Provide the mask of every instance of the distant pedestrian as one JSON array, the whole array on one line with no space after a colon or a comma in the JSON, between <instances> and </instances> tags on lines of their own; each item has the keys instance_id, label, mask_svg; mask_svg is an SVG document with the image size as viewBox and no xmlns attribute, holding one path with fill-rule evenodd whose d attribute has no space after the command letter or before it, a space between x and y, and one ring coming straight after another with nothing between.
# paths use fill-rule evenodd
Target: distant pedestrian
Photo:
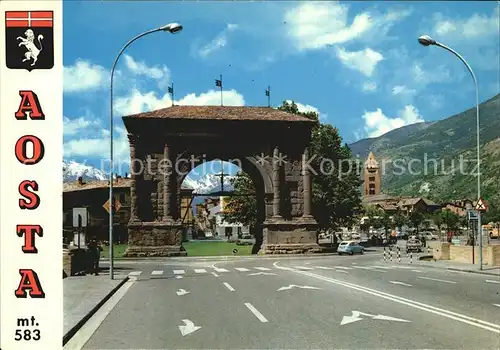
<instances>
[{"instance_id":1,"label":"distant pedestrian","mask_svg":"<svg viewBox=\"0 0 500 350\"><path fill-rule=\"evenodd\" d=\"M91 261L91 269L90 273L92 274L93 272L96 276L98 275L99 265L100 254L101 248L97 241L96 237L94 236L93 235L88 244L88 249Z\"/></svg>"}]
</instances>

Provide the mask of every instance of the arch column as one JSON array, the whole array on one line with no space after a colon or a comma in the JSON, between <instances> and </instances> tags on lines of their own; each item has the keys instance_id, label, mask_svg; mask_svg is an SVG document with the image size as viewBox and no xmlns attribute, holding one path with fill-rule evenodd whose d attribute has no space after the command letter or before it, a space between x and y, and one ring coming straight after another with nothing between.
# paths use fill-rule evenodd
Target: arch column
<instances>
[{"instance_id":1,"label":"arch column","mask_svg":"<svg viewBox=\"0 0 500 350\"><path fill-rule=\"evenodd\" d=\"M303 155L302 169L303 191L303 197L304 205L303 214L303 218L312 218L312 213L311 209L312 205L312 191L311 187L312 187L310 171L307 167L307 163L309 159L309 153L308 148L305 148Z\"/></svg>"},{"instance_id":2,"label":"arch column","mask_svg":"<svg viewBox=\"0 0 500 350\"><path fill-rule=\"evenodd\" d=\"M131 181L130 192L131 208L130 221L134 222L139 221L138 211L137 190L137 173L136 158L137 136L129 133L127 135L129 143L130 151L130 159Z\"/></svg>"},{"instance_id":3,"label":"arch column","mask_svg":"<svg viewBox=\"0 0 500 350\"><path fill-rule=\"evenodd\" d=\"M273 199L273 218L282 218L280 211L281 209L281 180L280 173L281 167L279 163L279 150L277 145L273 152L273 166L272 175L274 196Z\"/></svg>"},{"instance_id":4,"label":"arch column","mask_svg":"<svg viewBox=\"0 0 500 350\"><path fill-rule=\"evenodd\" d=\"M170 154L169 145L165 143L164 147L163 158L164 166L162 167L163 175L163 221L172 221L171 200L171 186L173 174L172 173L172 167L170 163Z\"/></svg>"}]
</instances>

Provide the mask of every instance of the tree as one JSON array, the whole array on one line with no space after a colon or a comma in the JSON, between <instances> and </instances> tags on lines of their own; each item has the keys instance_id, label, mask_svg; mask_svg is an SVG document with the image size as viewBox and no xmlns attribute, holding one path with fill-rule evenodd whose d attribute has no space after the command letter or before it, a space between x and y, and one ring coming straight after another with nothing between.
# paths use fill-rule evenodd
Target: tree
<instances>
[{"instance_id":1,"label":"tree","mask_svg":"<svg viewBox=\"0 0 500 350\"><path fill-rule=\"evenodd\" d=\"M441 232L443 224L443 216L442 211L438 211L434 213L432 217L432 220L434 224L438 229L440 241L442 241L442 236Z\"/></svg>"},{"instance_id":2,"label":"tree","mask_svg":"<svg viewBox=\"0 0 500 350\"><path fill-rule=\"evenodd\" d=\"M393 228L394 224L393 225L393 221L388 213L384 212L381 218L380 219L381 224L384 229L386 237L387 239L389 230Z\"/></svg>"},{"instance_id":3,"label":"tree","mask_svg":"<svg viewBox=\"0 0 500 350\"><path fill-rule=\"evenodd\" d=\"M404 226L408 225L409 221L407 217L402 213L399 211L395 213L395 214L393 217L394 224L396 228L398 228L402 231L403 226Z\"/></svg>"},{"instance_id":4,"label":"tree","mask_svg":"<svg viewBox=\"0 0 500 350\"><path fill-rule=\"evenodd\" d=\"M417 211L412 211L414 212L411 212L409 217L409 221L413 229L414 228L416 230L416 234L420 233L419 232L419 229L423 222L425 218L423 214Z\"/></svg>"},{"instance_id":5,"label":"tree","mask_svg":"<svg viewBox=\"0 0 500 350\"><path fill-rule=\"evenodd\" d=\"M255 194L255 189L251 178L246 173L240 172L231 180L231 184L233 187L235 196L231 196L227 202L223 216L224 221L232 224L239 223L243 224L245 226L254 227L257 223L257 204Z\"/></svg>"},{"instance_id":6,"label":"tree","mask_svg":"<svg viewBox=\"0 0 500 350\"><path fill-rule=\"evenodd\" d=\"M454 231L459 229L460 221L460 216L457 214L448 209L445 210L441 212L443 224L447 226L447 231Z\"/></svg>"}]
</instances>

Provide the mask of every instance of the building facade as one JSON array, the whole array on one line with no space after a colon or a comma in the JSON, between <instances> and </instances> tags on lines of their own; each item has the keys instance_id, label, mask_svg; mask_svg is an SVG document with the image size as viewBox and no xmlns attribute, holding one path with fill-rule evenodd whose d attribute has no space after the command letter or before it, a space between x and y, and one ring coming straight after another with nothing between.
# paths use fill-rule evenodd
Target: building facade
<instances>
[{"instance_id":1,"label":"building facade","mask_svg":"<svg viewBox=\"0 0 500 350\"><path fill-rule=\"evenodd\" d=\"M381 171L380 166L373 153L371 151L364 165L363 179L364 181L364 190L363 192L365 197L370 196L375 196L381 194Z\"/></svg>"}]
</instances>

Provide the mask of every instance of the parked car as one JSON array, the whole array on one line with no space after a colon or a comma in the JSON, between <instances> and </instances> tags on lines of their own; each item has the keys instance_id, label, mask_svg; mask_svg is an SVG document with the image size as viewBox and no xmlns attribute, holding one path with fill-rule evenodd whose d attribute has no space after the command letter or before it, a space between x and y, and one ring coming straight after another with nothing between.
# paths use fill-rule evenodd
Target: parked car
<instances>
[{"instance_id":1,"label":"parked car","mask_svg":"<svg viewBox=\"0 0 500 350\"><path fill-rule=\"evenodd\" d=\"M421 241L415 238L411 238L416 236L411 236L408 240L406 246L406 252L408 253L411 251L422 252L422 245Z\"/></svg>"},{"instance_id":2,"label":"parked car","mask_svg":"<svg viewBox=\"0 0 500 350\"><path fill-rule=\"evenodd\" d=\"M425 235L426 240L438 240L439 238L436 234L429 232Z\"/></svg>"},{"instance_id":3,"label":"parked car","mask_svg":"<svg viewBox=\"0 0 500 350\"><path fill-rule=\"evenodd\" d=\"M364 247L361 246L358 242L354 241L342 241L339 245L337 251L339 255L347 254L352 255L356 253L363 254L364 254Z\"/></svg>"}]
</instances>

